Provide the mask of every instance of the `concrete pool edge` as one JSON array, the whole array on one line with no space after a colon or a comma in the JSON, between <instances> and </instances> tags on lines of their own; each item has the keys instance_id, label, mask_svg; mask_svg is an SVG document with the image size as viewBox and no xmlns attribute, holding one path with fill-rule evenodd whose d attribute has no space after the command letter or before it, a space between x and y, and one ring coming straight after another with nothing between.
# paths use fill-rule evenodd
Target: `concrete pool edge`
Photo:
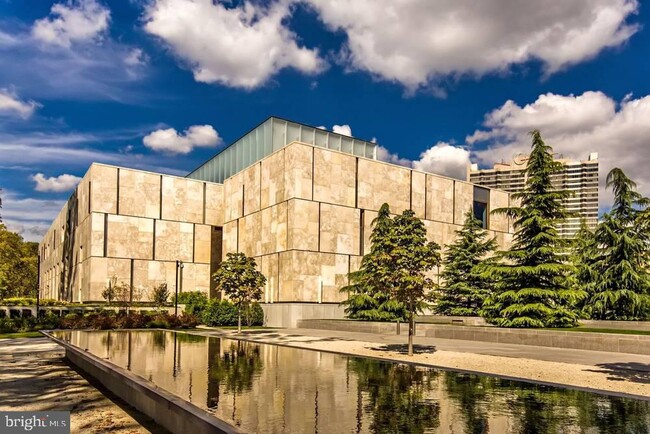
<instances>
[{"instance_id":1,"label":"concrete pool edge","mask_svg":"<svg viewBox=\"0 0 650 434\"><path fill-rule=\"evenodd\" d=\"M202 326L194 330L173 330L182 333L201 335L207 337L223 338L233 340L239 340L243 341L269 345L274 345L296 349L300 349L361 358L367 358L380 361L405 364L457 373L487 376L513 381L521 382L531 384L573 390L607 396L645 401L650 401L650 396L609 390L550 381L534 379L512 375L505 375L492 372L451 367L416 361L412 361L388 357L356 354L349 352L332 349L313 348L301 345L299 342L288 343L274 342L269 342L249 336L234 336L230 334L231 332L217 328L211 328L206 326ZM551 363L560 363L558 362L548 362Z\"/></svg>"},{"instance_id":2,"label":"concrete pool edge","mask_svg":"<svg viewBox=\"0 0 650 434\"><path fill-rule=\"evenodd\" d=\"M74 365L92 377L117 396L144 414L150 417L159 425L173 433L187 433L198 434L219 433L228 434L243 433L240 430L206 411L138 376L125 369L104 360L82 349L55 337L48 330L41 333L64 348L66 358Z\"/></svg>"}]
</instances>

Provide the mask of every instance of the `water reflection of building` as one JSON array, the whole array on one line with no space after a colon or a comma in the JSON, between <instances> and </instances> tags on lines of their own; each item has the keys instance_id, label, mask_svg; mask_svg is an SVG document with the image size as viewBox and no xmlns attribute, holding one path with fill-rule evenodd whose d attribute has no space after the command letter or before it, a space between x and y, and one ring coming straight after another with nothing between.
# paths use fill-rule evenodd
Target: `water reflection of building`
<instances>
[{"instance_id":1,"label":"water reflection of building","mask_svg":"<svg viewBox=\"0 0 650 434\"><path fill-rule=\"evenodd\" d=\"M73 332L67 332L74 344L133 372L248 432L291 433L336 432L369 432L508 433L515 434L531 432L557 433L644 432L637 429L650 426L650 407L647 402L618 398L475 375L461 374L293 348L167 332Z\"/></svg>"}]
</instances>

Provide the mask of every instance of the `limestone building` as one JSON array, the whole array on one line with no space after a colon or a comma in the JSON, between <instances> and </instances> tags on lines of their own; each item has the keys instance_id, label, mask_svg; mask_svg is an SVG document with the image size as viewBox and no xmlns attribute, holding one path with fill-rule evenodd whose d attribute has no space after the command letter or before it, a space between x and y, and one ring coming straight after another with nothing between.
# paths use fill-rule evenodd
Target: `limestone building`
<instances>
[{"instance_id":1,"label":"limestone building","mask_svg":"<svg viewBox=\"0 0 650 434\"><path fill-rule=\"evenodd\" d=\"M135 299L146 300L153 285L166 282L171 292L175 292L177 271L179 291L199 290L218 297L210 277L227 252L241 252L254 257L267 282L262 301L269 326L293 326L299 318L342 317L343 312L338 303L346 296L338 291L346 284L348 273L358 268L362 255L370 250L371 223L381 205L386 202L396 214L410 208L424 221L429 238L442 246L452 242L467 210L472 209L503 248L510 243L512 228L506 216L489 216L489 210L510 204L508 193L375 160L376 144L275 118L269 119L184 178L100 164L92 164L40 244L41 297L78 302L102 301L101 294L111 276L130 285Z\"/></svg>"},{"instance_id":2,"label":"limestone building","mask_svg":"<svg viewBox=\"0 0 650 434\"><path fill-rule=\"evenodd\" d=\"M570 191L572 194L564 203L568 211L574 213L573 217L558 225L558 233L565 238L572 238L580 228L583 219L590 229L594 229L598 222L598 174L599 166L597 153L590 153L586 160L569 160L557 155L556 160L564 164L564 169L560 172L552 175L552 182L556 188ZM471 165L468 176L468 180L473 183L510 192L517 192L523 189L526 179L524 171L529 157L522 154L516 154L511 162L503 162L495 164L493 168L480 170L476 164Z\"/></svg>"}]
</instances>

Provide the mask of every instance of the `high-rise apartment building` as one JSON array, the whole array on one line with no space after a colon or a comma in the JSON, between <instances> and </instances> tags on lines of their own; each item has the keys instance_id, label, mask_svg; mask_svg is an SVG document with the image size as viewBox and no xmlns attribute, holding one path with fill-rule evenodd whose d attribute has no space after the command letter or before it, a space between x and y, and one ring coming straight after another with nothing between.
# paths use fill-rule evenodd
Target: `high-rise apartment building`
<instances>
[{"instance_id":1,"label":"high-rise apartment building","mask_svg":"<svg viewBox=\"0 0 650 434\"><path fill-rule=\"evenodd\" d=\"M560 155L555 158L564 165L564 170L552 176L553 185L557 188L571 191L573 195L565 200L565 204L568 210L576 214L565 222L559 225L558 230L561 236L569 238L574 236L579 229L583 219L591 230L597 225L598 219L598 153L590 153L587 160L573 160L565 159ZM468 176L468 181L480 185L512 192L520 192L524 187L526 176L524 172L527 165L528 157L522 154L516 154L511 162L496 163L492 169L479 169L477 164L471 164Z\"/></svg>"}]
</instances>

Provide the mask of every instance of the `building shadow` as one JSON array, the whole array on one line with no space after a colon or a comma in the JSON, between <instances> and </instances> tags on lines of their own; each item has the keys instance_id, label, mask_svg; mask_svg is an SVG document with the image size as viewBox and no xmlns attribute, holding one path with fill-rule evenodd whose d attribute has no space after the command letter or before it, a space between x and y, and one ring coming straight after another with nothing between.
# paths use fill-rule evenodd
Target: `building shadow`
<instances>
[{"instance_id":1,"label":"building shadow","mask_svg":"<svg viewBox=\"0 0 650 434\"><path fill-rule=\"evenodd\" d=\"M606 374L611 381L628 381L636 383L650 384L650 364L634 362L618 362L616 363L605 363L596 365L599 369L589 369L588 371Z\"/></svg>"}]
</instances>

